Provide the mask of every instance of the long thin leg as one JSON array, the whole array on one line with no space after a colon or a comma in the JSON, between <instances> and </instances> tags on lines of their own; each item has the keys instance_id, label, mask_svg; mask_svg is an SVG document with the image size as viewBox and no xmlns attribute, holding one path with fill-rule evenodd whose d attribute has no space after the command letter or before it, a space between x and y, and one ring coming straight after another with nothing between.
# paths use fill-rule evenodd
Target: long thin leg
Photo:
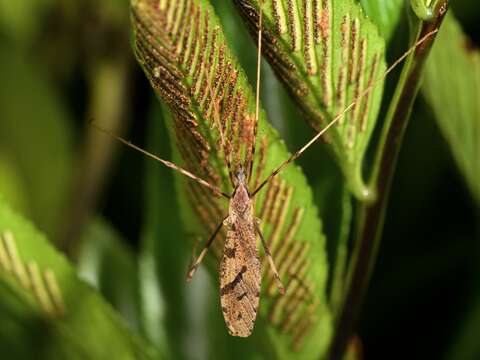
<instances>
[{"instance_id":1,"label":"long thin leg","mask_svg":"<svg viewBox=\"0 0 480 360\"><path fill-rule=\"evenodd\" d=\"M197 248L200 243L201 239L200 237L190 233L191 234L187 233L187 237L192 237L194 241L192 248L190 260L188 267L190 269L194 263L195 261L195 256Z\"/></svg>"},{"instance_id":2,"label":"long thin leg","mask_svg":"<svg viewBox=\"0 0 480 360\"><path fill-rule=\"evenodd\" d=\"M343 118L345 114L353 108L362 98L368 94L377 86L378 82L383 81L390 72L411 53L420 45L437 32L439 32L437 28L423 37L408 50L398 59L383 73L381 77L376 80L361 93L343 110L334 117L331 121L300 149L298 150L286 160L282 163L252 192L251 197L253 197L288 164L295 160L314 143L330 128Z\"/></svg>"},{"instance_id":3,"label":"long thin leg","mask_svg":"<svg viewBox=\"0 0 480 360\"><path fill-rule=\"evenodd\" d=\"M189 171L169 161L163 159L139 147L127 140L121 137L116 135L104 128L96 124L92 121L89 122L90 126L103 133L121 142L127 146L132 148L149 157L161 163L165 166L175 170L179 172L200 184L210 189L216 194L220 195L230 200L230 196L222 191L220 188L211 184L205 180L195 175Z\"/></svg>"},{"instance_id":4,"label":"long thin leg","mask_svg":"<svg viewBox=\"0 0 480 360\"><path fill-rule=\"evenodd\" d=\"M267 259L274 275L274 278L279 291L282 296L285 292L285 289L280 279L280 277L277 269L274 263L271 253L260 229L257 221L254 221L255 228L260 237Z\"/></svg>"},{"instance_id":5,"label":"long thin leg","mask_svg":"<svg viewBox=\"0 0 480 360\"><path fill-rule=\"evenodd\" d=\"M215 230L210 238L206 243L200 254L193 264L190 268L187 274L187 281L191 281L193 276L197 269L200 264L207 253L209 248L213 242L216 236L222 227L224 222L227 218L229 216L226 216L220 223Z\"/></svg>"}]
</instances>

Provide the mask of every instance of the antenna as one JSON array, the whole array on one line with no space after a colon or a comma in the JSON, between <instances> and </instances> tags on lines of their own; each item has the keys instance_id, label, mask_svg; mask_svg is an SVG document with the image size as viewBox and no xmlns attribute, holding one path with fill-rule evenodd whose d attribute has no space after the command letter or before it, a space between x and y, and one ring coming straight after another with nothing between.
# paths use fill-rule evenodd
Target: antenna
<instances>
[{"instance_id":1,"label":"antenna","mask_svg":"<svg viewBox=\"0 0 480 360\"><path fill-rule=\"evenodd\" d=\"M376 80L361 93L343 110L339 113L320 131L309 141L275 169L252 193L251 197L253 197L287 165L298 158L298 157L314 143L330 128L334 125L349 111L366 95L372 91L380 81L383 81L392 70L408 56L420 45L433 35L438 32L437 28L424 36L420 39L398 59L383 73L381 77Z\"/></svg>"},{"instance_id":2,"label":"antenna","mask_svg":"<svg viewBox=\"0 0 480 360\"><path fill-rule=\"evenodd\" d=\"M189 171L169 161L163 159L141 148L129 141L121 137L98 125L92 120L90 120L89 125L101 132L117 140L131 148L161 163L165 166L169 168L173 169L179 172L200 184L212 190L215 194L220 195L230 200L230 196L222 191L220 188L211 184L205 180L193 174Z\"/></svg>"}]
</instances>

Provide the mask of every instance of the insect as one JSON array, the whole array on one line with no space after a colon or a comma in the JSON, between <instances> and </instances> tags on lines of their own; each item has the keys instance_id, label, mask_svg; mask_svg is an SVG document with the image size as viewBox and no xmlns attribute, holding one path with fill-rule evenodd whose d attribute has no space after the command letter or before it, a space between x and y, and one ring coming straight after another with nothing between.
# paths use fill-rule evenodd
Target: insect
<instances>
[{"instance_id":1,"label":"insect","mask_svg":"<svg viewBox=\"0 0 480 360\"><path fill-rule=\"evenodd\" d=\"M179 172L218 195L229 200L228 214L224 215L187 274L187 280L191 279L204 258L213 242L224 225L227 230L220 266L220 300L225 321L231 335L242 337L247 337L252 333L259 306L259 300L262 276L257 240L258 235L263 246L265 255L280 293L284 293L285 289L283 285L268 246L262 234L259 224L260 220L255 217L253 203L256 195L276 176L289 164L295 160L348 112L352 109L359 100L373 90L376 81L357 96L354 101L335 117L307 143L282 163L269 175L253 189L249 189L249 182L252 172L252 161L247 169L240 165L234 173L227 155L224 157L233 189L231 195L213 184L197 176L188 170L148 152L94 124L97 129L110 135L123 143L160 162L164 165ZM255 107L255 117L253 123L253 137L250 141L250 151L252 160L255 152L255 146L259 114L260 74L260 66L262 46L262 11L259 11L258 32L257 77ZM213 119L217 123L222 147L225 153L226 143L225 136L217 115ZM384 74L378 81L382 80L393 68L400 61L396 61ZM161 74L159 67L154 69L153 76L158 79ZM218 106L213 100L215 115L219 113ZM210 86L209 90L212 100L216 96ZM401 59L405 58L415 47L414 45Z\"/></svg>"}]
</instances>

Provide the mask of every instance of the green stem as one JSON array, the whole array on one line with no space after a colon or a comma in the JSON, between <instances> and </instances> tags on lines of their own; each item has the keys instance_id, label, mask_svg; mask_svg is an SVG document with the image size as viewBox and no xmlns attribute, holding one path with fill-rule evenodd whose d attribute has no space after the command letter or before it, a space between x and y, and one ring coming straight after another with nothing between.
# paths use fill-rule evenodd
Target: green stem
<instances>
[{"instance_id":1,"label":"green stem","mask_svg":"<svg viewBox=\"0 0 480 360\"><path fill-rule=\"evenodd\" d=\"M75 261L81 248L82 232L100 195L112 165L117 145L94 128L87 127L81 157L78 162L78 171L70 199L71 209L66 218L62 248L69 257ZM119 56L114 59L98 60L91 67L89 79L90 98L89 111L87 112L88 120L94 119L99 124L117 134L122 134L125 130L129 108L130 60L129 56Z\"/></svg>"},{"instance_id":2,"label":"green stem","mask_svg":"<svg viewBox=\"0 0 480 360\"><path fill-rule=\"evenodd\" d=\"M418 47L407 59L383 126L380 140L377 147L370 180L370 189L376 189L377 200L372 203L363 202L358 205L355 241L343 305L339 315L336 330L330 351L330 360L340 360L352 335L370 278L375 261L381 238L390 189L398 156L413 104L419 89L423 66L436 36L436 32ZM440 27L448 6L448 0L441 0L435 8L435 18L430 23L418 22L416 41Z\"/></svg>"},{"instance_id":3,"label":"green stem","mask_svg":"<svg viewBox=\"0 0 480 360\"><path fill-rule=\"evenodd\" d=\"M424 21L429 21L433 20L434 16L434 9L432 5L433 4L428 4L427 5L426 0L410 0L410 4L413 11L414 11L418 18Z\"/></svg>"}]
</instances>

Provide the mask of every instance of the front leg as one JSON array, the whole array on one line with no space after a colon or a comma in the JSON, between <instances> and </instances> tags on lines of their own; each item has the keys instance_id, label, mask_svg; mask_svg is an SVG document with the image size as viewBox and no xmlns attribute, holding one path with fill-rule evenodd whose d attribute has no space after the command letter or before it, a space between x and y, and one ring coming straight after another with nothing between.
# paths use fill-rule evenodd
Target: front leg
<instances>
[{"instance_id":1,"label":"front leg","mask_svg":"<svg viewBox=\"0 0 480 360\"><path fill-rule=\"evenodd\" d=\"M226 225L229 223L228 220L229 219L228 214L217 227L212 235L201 252L197 259L193 264L189 270L187 274L187 281L191 281L192 278L198 267L207 253L209 248L213 242L213 241L218 233L221 229L224 224Z\"/></svg>"}]
</instances>

